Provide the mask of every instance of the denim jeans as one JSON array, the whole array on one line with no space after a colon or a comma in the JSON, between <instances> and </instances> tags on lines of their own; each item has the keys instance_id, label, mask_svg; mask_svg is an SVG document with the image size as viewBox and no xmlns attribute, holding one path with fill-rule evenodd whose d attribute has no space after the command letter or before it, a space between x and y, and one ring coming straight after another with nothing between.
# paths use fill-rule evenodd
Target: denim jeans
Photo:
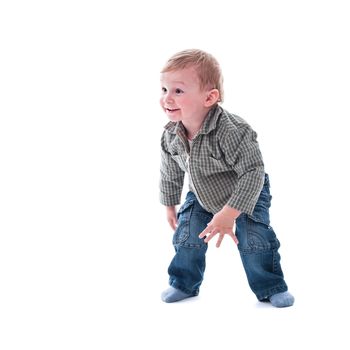
<instances>
[{"instance_id":1,"label":"denim jeans","mask_svg":"<svg viewBox=\"0 0 350 350\"><path fill-rule=\"evenodd\" d=\"M250 288L261 302L274 294L286 291L287 289L280 263L280 257L278 250L280 244L275 233L270 225L269 212L271 201L270 188L268 175L266 173L264 185L252 215L242 213L236 220L236 234L239 241L238 247ZM193 296L198 295L200 286L203 280L205 268L205 257L208 246L198 235L203 231L214 216L202 208L194 194L190 191L186 197L185 203L181 206L178 212L178 225L173 237L173 243L175 250L175 255L170 264L168 271L170 277L169 282L171 286Z\"/></svg>"}]
</instances>

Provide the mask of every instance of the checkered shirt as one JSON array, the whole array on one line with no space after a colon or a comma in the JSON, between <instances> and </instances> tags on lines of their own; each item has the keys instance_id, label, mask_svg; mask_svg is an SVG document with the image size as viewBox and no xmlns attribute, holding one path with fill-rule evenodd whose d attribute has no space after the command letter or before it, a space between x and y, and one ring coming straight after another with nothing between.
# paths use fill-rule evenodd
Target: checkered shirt
<instances>
[{"instance_id":1,"label":"checkered shirt","mask_svg":"<svg viewBox=\"0 0 350 350\"><path fill-rule=\"evenodd\" d=\"M243 119L226 111L220 106L215 106L207 115L199 132L193 140L191 147L188 142L185 128L181 122L169 122L165 127L161 140L160 200L163 205L172 206L180 204L181 197L184 181L184 173L189 173L192 189L199 201L206 210L212 213L216 213L222 209L225 204L247 214L252 214L262 188L264 180L264 165L257 141L257 134Z\"/></svg>"}]
</instances>

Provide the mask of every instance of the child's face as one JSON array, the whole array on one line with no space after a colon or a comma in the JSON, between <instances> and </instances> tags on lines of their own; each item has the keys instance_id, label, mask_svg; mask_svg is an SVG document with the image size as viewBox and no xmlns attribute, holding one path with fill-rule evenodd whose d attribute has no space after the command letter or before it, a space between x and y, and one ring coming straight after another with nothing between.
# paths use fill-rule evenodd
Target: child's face
<instances>
[{"instance_id":1,"label":"child's face","mask_svg":"<svg viewBox=\"0 0 350 350\"><path fill-rule=\"evenodd\" d=\"M161 89L162 89L160 101L161 106L171 121L177 122L178 121L185 121L202 118L207 114L207 106L204 104L207 98L208 92L201 89L197 73L194 67L190 67L184 69L162 73L161 78Z\"/></svg>"}]
</instances>

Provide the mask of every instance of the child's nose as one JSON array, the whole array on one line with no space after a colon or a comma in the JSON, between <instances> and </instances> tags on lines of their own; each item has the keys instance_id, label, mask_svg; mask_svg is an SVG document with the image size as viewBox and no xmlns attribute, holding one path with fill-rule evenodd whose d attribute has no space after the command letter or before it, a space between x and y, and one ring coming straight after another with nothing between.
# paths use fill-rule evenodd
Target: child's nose
<instances>
[{"instance_id":1,"label":"child's nose","mask_svg":"<svg viewBox=\"0 0 350 350\"><path fill-rule=\"evenodd\" d=\"M168 103L172 103L174 101L172 96L170 95L172 94L167 94L165 97L165 102Z\"/></svg>"}]
</instances>

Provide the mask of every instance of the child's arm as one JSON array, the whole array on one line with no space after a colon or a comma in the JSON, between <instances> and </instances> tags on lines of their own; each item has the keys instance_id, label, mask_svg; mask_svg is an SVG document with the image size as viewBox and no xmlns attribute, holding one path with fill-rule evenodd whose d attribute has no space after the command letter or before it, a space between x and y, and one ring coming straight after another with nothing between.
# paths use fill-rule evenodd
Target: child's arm
<instances>
[{"instance_id":1,"label":"child's arm","mask_svg":"<svg viewBox=\"0 0 350 350\"><path fill-rule=\"evenodd\" d=\"M235 221L242 212L250 214L252 213L263 185L264 177L264 166L262 158L256 138L256 133L247 125L242 125L239 129L234 130L226 135L221 144L227 163L231 165L238 179L235 191L224 207L216 214L203 232L199 235L200 239L205 237L205 242L209 242L215 235L220 234L216 246L219 248L226 233L238 244L238 240L233 231Z\"/></svg>"},{"instance_id":2,"label":"child's arm","mask_svg":"<svg viewBox=\"0 0 350 350\"><path fill-rule=\"evenodd\" d=\"M165 133L163 133L161 144L161 156L160 179L160 201L163 205L171 207L180 204L181 197L184 181L184 172L173 158L167 149L165 139Z\"/></svg>"},{"instance_id":3,"label":"child's arm","mask_svg":"<svg viewBox=\"0 0 350 350\"><path fill-rule=\"evenodd\" d=\"M251 215L253 211L263 186L265 176L264 165L262 157L257 140L257 133L251 129L249 125L242 125L237 130L233 130L226 135L221 142L221 146L227 163L231 166L237 180L235 190L225 205Z\"/></svg>"},{"instance_id":4,"label":"child's arm","mask_svg":"<svg viewBox=\"0 0 350 350\"><path fill-rule=\"evenodd\" d=\"M225 234L227 234L233 239L236 244L238 244L238 240L233 231L233 226L234 228L235 221L240 214L240 212L234 208L225 205L222 210L215 214L212 219L207 226L207 228L200 233L199 238L203 238L206 236L204 240L207 244L216 234L220 234L215 247L220 247L220 246Z\"/></svg>"}]
</instances>

